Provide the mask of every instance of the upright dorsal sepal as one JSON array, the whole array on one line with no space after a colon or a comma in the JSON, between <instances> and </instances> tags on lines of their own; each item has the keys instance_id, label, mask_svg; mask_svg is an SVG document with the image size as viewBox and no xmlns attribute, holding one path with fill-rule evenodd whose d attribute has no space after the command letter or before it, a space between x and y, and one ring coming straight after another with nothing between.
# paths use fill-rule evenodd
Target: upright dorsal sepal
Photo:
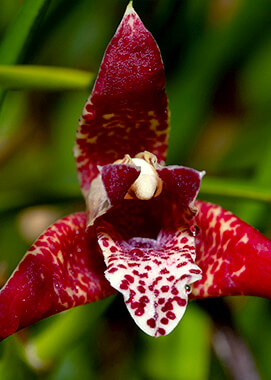
<instances>
[{"instance_id":1,"label":"upright dorsal sepal","mask_svg":"<svg viewBox=\"0 0 271 380\"><path fill-rule=\"evenodd\" d=\"M132 158L139 152L149 151L156 155L159 163L164 164L167 150L169 126L168 121L169 117L167 97L165 90L165 78L163 64L159 49L152 35L145 27L130 3L113 38L107 47L92 93L86 103L81 116L77 132L74 152L80 184L83 194L86 199L92 181L99 173L97 167L113 163L128 153Z\"/></svg>"}]
</instances>

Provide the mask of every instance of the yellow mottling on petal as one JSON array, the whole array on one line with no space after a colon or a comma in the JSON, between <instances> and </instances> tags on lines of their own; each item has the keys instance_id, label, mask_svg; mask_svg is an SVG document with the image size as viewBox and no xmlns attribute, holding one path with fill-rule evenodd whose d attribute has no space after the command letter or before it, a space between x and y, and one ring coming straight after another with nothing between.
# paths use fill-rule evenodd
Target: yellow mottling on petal
<instances>
[{"instance_id":1,"label":"yellow mottling on petal","mask_svg":"<svg viewBox=\"0 0 271 380\"><path fill-rule=\"evenodd\" d=\"M58 251L57 256L58 260L63 264L64 263L64 259L63 255L61 251Z\"/></svg>"},{"instance_id":2,"label":"yellow mottling on petal","mask_svg":"<svg viewBox=\"0 0 271 380\"><path fill-rule=\"evenodd\" d=\"M239 270L232 273L232 276L236 276L239 277L241 273L242 273L246 270L246 266L244 264Z\"/></svg>"},{"instance_id":3,"label":"yellow mottling on petal","mask_svg":"<svg viewBox=\"0 0 271 380\"><path fill-rule=\"evenodd\" d=\"M108 120L114 117L116 115L113 113L109 114L104 114L103 117L105 120Z\"/></svg>"},{"instance_id":4,"label":"yellow mottling on petal","mask_svg":"<svg viewBox=\"0 0 271 380\"><path fill-rule=\"evenodd\" d=\"M93 136L95 137L89 138L86 139L87 143L94 144L97 142L98 136ZM88 159L84 160L87 161L87 160Z\"/></svg>"},{"instance_id":5,"label":"yellow mottling on petal","mask_svg":"<svg viewBox=\"0 0 271 380\"><path fill-rule=\"evenodd\" d=\"M158 125L159 127L159 121L156 119L151 119L150 122L150 128L154 130L155 130Z\"/></svg>"},{"instance_id":6,"label":"yellow mottling on petal","mask_svg":"<svg viewBox=\"0 0 271 380\"><path fill-rule=\"evenodd\" d=\"M249 239L247 234L245 234L239 241L239 243L246 243L244 244L248 243Z\"/></svg>"}]
</instances>

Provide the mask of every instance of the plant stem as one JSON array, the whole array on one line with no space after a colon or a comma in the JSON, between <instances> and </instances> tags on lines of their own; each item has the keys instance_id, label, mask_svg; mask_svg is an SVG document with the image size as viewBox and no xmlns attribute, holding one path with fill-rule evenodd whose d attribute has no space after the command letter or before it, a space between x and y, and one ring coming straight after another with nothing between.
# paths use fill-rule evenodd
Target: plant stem
<instances>
[{"instance_id":1,"label":"plant stem","mask_svg":"<svg viewBox=\"0 0 271 380\"><path fill-rule=\"evenodd\" d=\"M32 89L55 90L62 90L66 89L73 90L82 90L89 89L90 86L94 77L93 74L85 71L65 68L28 65L18 65L12 66L2 65L0 68L0 86L9 89Z\"/></svg>"}]
</instances>

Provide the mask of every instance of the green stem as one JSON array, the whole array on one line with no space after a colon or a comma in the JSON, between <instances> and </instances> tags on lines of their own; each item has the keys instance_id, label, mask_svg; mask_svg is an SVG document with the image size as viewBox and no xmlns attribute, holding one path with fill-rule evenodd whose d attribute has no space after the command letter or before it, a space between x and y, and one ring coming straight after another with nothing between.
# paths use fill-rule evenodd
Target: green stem
<instances>
[{"instance_id":1,"label":"green stem","mask_svg":"<svg viewBox=\"0 0 271 380\"><path fill-rule=\"evenodd\" d=\"M220 196L237 199L256 201L267 203L271 203L271 189L239 181L232 181L234 180L216 178L205 178L201 186L200 192L200 196L210 195L213 196Z\"/></svg>"},{"instance_id":2,"label":"green stem","mask_svg":"<svg viewBox=\"0 0 271 380\"><path fill-rule=\"evenodd\" d=\"M73 90L84 90L89 88L94 77L93 74L85 71L65 68L28 65L18 65L12 66L2 65L0 68L0 86L9 89L35 89L58 90L68 89Z\"/></svg>"}]
</instances>

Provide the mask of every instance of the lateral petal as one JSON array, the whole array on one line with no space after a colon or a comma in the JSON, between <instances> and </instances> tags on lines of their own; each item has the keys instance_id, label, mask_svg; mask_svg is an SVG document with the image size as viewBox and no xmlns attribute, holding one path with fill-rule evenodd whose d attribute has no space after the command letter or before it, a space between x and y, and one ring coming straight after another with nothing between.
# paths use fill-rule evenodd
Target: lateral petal
<instances>
[{"instance_id":1,"label":"lateral petal","mask_svg":"<svg viewBox=\"0 0 271 380\"><path fill-rule=\"evenodd\" d=\"M181 207L188 208L187 213L190 213L192 218L197 212L197 209L194 204L196 198L198 194L203 176L205 175L205 171L201 171L201 172L191 168L182 166L169 166L158 169L157 171L160 177L163 181L165 185L167 193L167 198L169 198L172 203L177 201L179 211ZM178 219L176 214L174 217Z\"/></svg>"},{"instance_id":2,"label":"lateral petal","mask_svg":"<svg viewBox=\"0 0 271 380\"><path fill-rule=\"evenodd\" d=\"M92 179L98 175L97 165L105 165L123 157L128 151L131 157L144 150L150 151L156 155L159 163L164 164L167 150L169 126L168 121L169 116L167 99L165 91L165 79L163 65L159 49L154 39L144 26L142 22L130 3L113 38L107 48L91 95L85 104L77 132L74 151L81 189L86 198Z\"/></svg>"},{"instance_id":3,"label":"lateral petal","mask_svg":"<svg viewBox=\"0 0 271 380\"><path fill-rule=\"evenodd\" d=\"M92 226L97 218L105 214L113 207L121 202L130 187L139 175L139 169L130 165L118 164L109 164L100 168L100 173L92 182L86 199L87 211L87 227Z\"/></svg>"},{"instance_id":4,"label":"lateral petal","mask_svg":"<svg viewBox=\"0 0 271 380\"><path fill-rule=\"evenodd\" d=\"M89 241L85 233L86 223L86 213L75 213L60 220L50 227L42 234L28 251L0 293L0 339L7 337L16 331L49 316L64 310L101 299L112 294L113 290L104 276L104 265L98 247Z\"/></svg>"},{"instance_id":5,"label":"lateral petal","mask_svg":"<svg viewBox=\"0 0 271 380\"><path fill-rule=\"evenodd\" d=\"M219 206L205 202L197 201L196 205L199 211L194 221L199 226L200 231L196 239L197 264L201 267L203 274L202 279L193 285L193 298L200 298L215 297L231 295L247 295L271 298L271 241L255 229L230 212L225 210Z\"/></svg>"}]
</instances>

